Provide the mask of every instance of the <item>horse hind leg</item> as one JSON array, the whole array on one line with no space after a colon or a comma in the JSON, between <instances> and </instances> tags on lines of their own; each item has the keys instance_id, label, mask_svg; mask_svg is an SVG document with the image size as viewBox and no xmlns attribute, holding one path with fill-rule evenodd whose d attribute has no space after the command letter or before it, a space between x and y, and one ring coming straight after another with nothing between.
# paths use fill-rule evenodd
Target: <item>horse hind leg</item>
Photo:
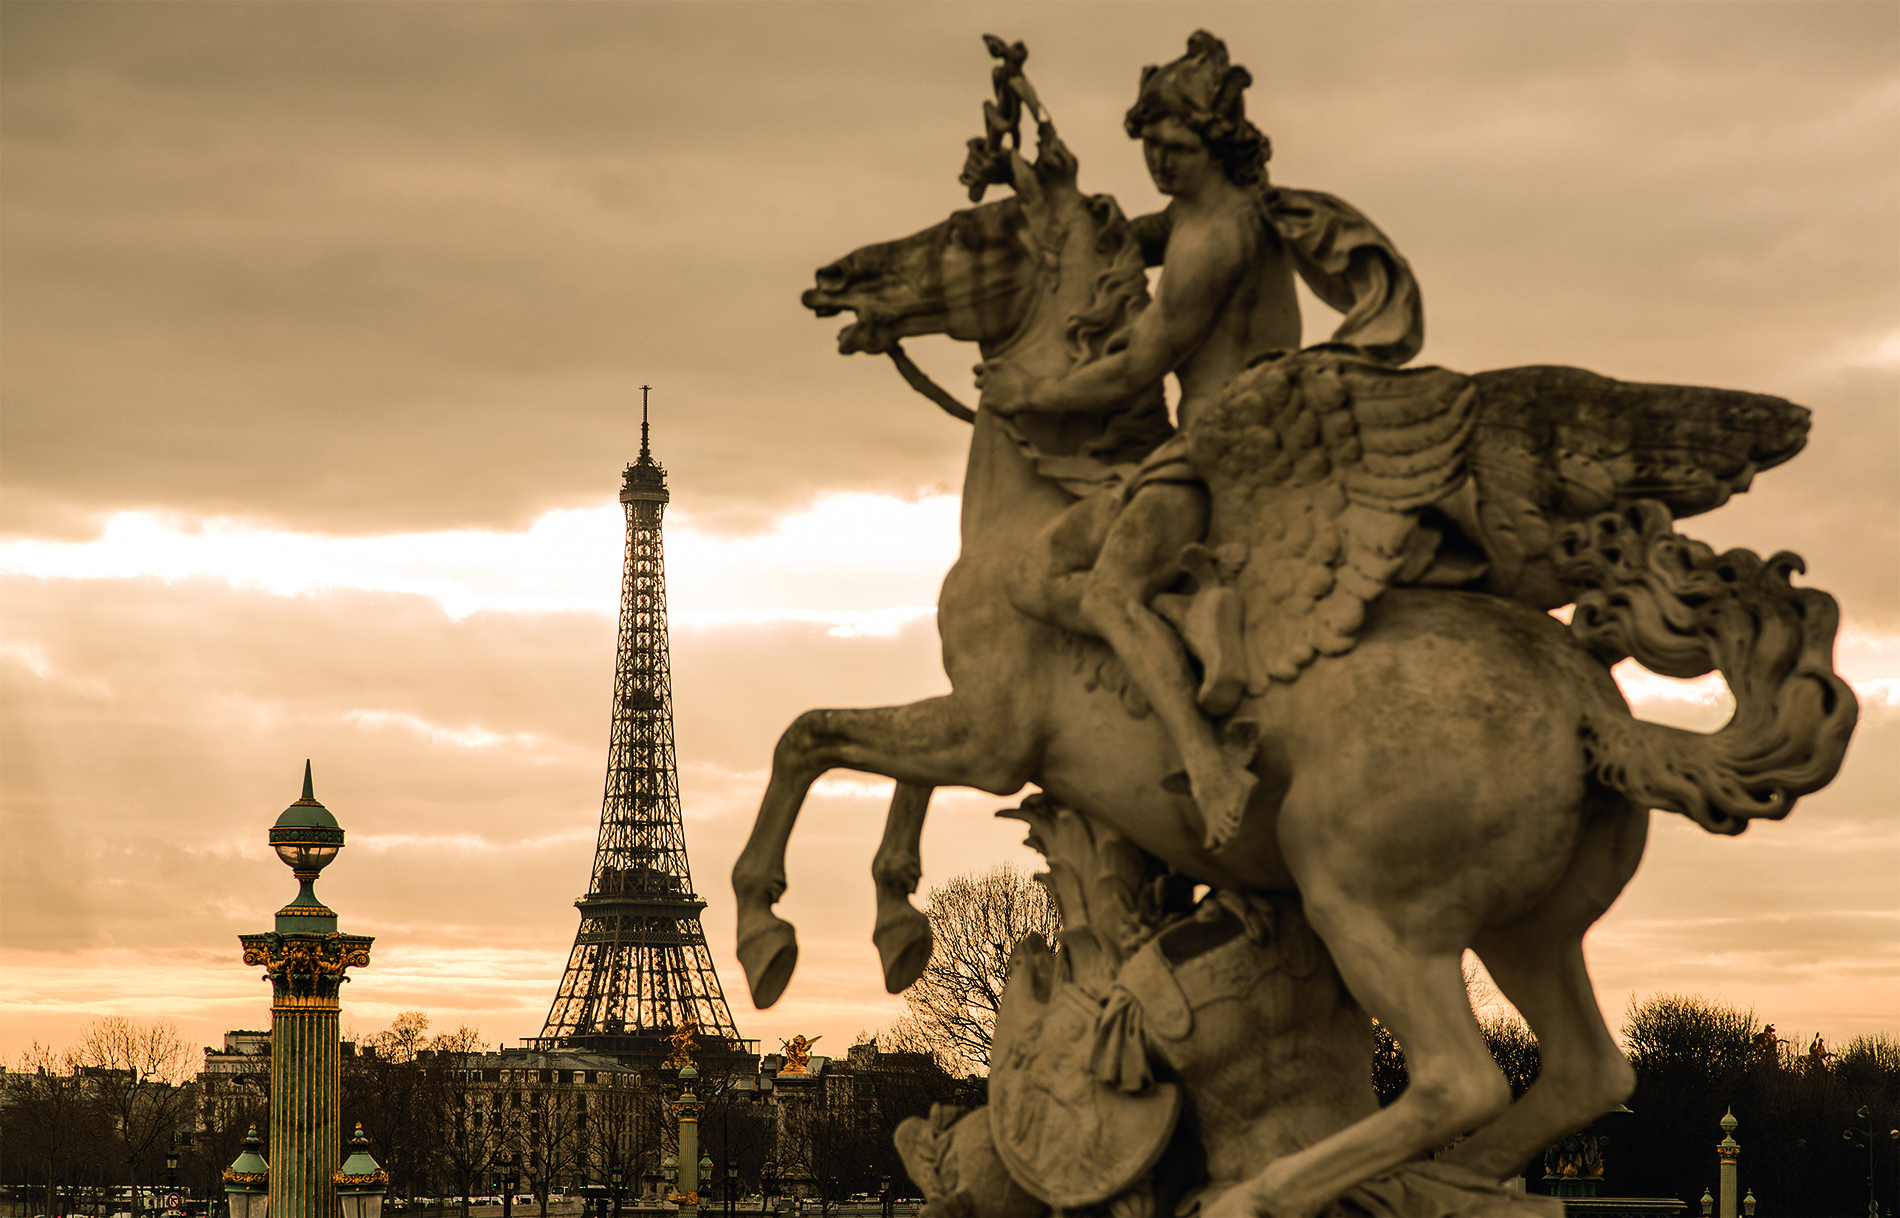
<instances>
[{"instance_id":1,"label":"horse hind leg","mask_svg":"<svg viewBox=\"0 0 1900 1218\"><path fill-rule=\"evenodd\" d=\"M1310 922L1330 949L1343 980L1365 1009L1393 1032L1405 1049L1411 1083L1393 1104L1295 1153L1273 1161L1264 1170L1202 1208L1204 1214L1315 1214L1352 1186L1487 1123L1510 1104L1510 1089L1490 1054L1470 1008L1461 970L1463 940L1453 908L1431 910L1432 917L1388 917L1322 883L1305 887L1305 906Z\"/></svg>"},{"instance_id":2,"label":"horse hind leg","mask_svg":"<svg viewBox=\"0 0 1900 1218\"><path fill-rule=\"evenodd\" d=\"M896 995L915 983L928 964L934 947L929 921L909 900L921 877L920 838L933 788L898 782L893 794L884 834L871 868L877 897L877 914L872 939L878 950L887 991Z\"/></svg>"},{"instance_id":3,"label":"horse hind leg","mask_svg":"<svg viewBox=\"0 0 1900 1218\"><path fill-rule=\"evenodd\" d=\"M1534 1155L1623 1102L1635 1086L1634 1072L1604 1023L1580 945L1585 931L1607 908L1635 870L1647 830L1648 811L1628 804L1599 817L1587 827L1571 869L1538 908L1509 927L1480 936L1473 945L1502 992L1516 1005L1538 1040L1540 1076L1503 1116L1475 1133L1446 1156L1452 1162L1497 1179L1517 1174Z\"/></svg>"}]
</instances>

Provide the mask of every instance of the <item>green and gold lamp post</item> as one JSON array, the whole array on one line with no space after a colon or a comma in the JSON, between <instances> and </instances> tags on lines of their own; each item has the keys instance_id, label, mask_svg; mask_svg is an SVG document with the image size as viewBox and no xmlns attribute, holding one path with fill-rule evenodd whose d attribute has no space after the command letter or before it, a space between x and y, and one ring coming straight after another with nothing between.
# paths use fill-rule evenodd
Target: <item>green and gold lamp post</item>
<instances>
[{"instance_id":1,"label":"green and gold lamp post","mask_svg":"<svg viewBox=\"0 0 1900 1218\"><path fill-rule=\"evenodd\" d=\"M241 1153L221 1175L228 1206L228 1218L266 1218L268 1206L268 1164L261 1155L256 1125L252 1124L243 1140Z\"/></svg>"},{"instance_id":2,"label":"green and gold lamp post","mask_svg":"<svg viewBox=\"0 0 1900 1218\"><path fill-rule=\"evenodd\" d=\"M699 1077L694 1060L696 1024L690 1017L668 1039L674 1046L674 1053L662 1064L663 1068L678 1067L681 1093L672 1106L678 1121L677 1144L680 1152L677 1160L668 1155L667 1164L677 1170L677 1189L669 1199L678 1206L677 1218L700 1218L701 1157L698 1136L698 1119L703 1105L694 1093Z\"/></svg>"},{"instance_id":3,"label":"green and gold lamp post","mask_svg":"<svg viewBox=\"0 0 1900 1218\"><path fill-rule=\"evenodd\" d=\"M351 1141L351 1154L334 1177L344 1218L379 1218L388 1182L387 1174L369 1153L369 1142L359 1121Z\"/></svg>"},{"instance_id":4,"label":"green and gold lamp post","mask_svg":"<svg viewBox=\"0 0 1900 1218\"><path fill-rule=\"evenodd\" d=\"M344 832L332 814L314 798L310 765L306 763L302 797L284 810L270 832L270 844L301 884L297 896L277 913L273 932L241 936L246 965L262 965L273 987L269 1207L271 1218L340 1218L336 1180L340 1154L339 992L347 968L368 966L371 937L339 934L336 914L315 897L313 883L344 845Z\"/></svg>"}]
</instances>

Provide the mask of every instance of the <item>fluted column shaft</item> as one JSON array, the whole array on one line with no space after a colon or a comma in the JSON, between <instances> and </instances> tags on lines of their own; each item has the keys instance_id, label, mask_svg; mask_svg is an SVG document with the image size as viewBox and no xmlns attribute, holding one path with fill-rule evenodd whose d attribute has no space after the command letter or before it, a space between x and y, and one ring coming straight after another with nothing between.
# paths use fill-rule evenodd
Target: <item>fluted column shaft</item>
<instances>
[{"instance_id":1,"label":"fluted column shaft","mask_svg":"<svg viewBox=\"0 0 1900 1218\"><path fill-rule=\"evenodd\" d=\"M335 994L300 996L288 993L279 985L272 1010L272 1115L270 1141L270 1213L278 1218L336 1218L340 1211L333 1177L340 1163L340 1086L339 1003Z\"/></svg>"}]
</instances>

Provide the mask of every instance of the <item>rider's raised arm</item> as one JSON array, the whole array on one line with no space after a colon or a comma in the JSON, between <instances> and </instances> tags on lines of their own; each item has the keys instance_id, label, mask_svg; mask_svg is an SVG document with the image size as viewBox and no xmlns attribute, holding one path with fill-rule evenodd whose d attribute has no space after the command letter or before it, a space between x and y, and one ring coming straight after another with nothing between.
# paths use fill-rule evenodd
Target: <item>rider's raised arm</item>
<instances>
[{"instance_id":1,"label":"rider's raised arm","mask_svg":"<svg viewBox=\"0 0 1900 1218\"><path fill-rule=\"evenodd\" d=\"M1099 413L1128 404L1168 373L1182 366L1209 336L1245 265L1246 250L1240 234L1224 224L1176 227L1168 240L1167 257L1154 302L1136 320L1126 347L1057 379L1037 383L1020 409L1052 413Z\"/></svg>"}]
</instances>

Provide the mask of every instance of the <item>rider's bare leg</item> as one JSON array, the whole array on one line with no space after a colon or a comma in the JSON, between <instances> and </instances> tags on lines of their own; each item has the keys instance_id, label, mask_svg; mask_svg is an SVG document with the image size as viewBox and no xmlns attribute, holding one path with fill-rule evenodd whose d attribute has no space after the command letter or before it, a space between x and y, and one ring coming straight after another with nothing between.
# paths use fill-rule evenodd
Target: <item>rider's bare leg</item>
<instances>
[{"instance_id":1,"label":"rider's bare leg","mask_svg":"<svg viewBox=\"0 0 1900 1218\"><path fill-rule=\"evenodd\" d=\"M1173 626L1191 652L1201 662L1204 676L1196 698L1202 710L1212 717L1224 716L1236 708L1246 692L1247 673L1242 632L1243 602L1237 590L1220 584L1210 571L1198 579L1199 586L1192 594L1160 593L1152 598L1151 607Z\"/></svg>"},{"instance_id":2,"label":"rider's bare leg","mask_svg":"<svg viewBox=\"0 0 1900 1218\"><path fill-rule=\"evenodd\" d=\"M1021 788L1033 768L1030 735L992 714L977 726L954 694L905 706L862 710L814 710L799 716L780 738L774 754L772 774L751 833L732 871L738 923L738 954L757 1006L767 1008L781 995L797 961L796 935L791 925L770 911L785 889L785 847L812 782L831 768L846 768L885 775L918 787L966 785L1006 796Z\"/></svg>"},{"instance_id":3,"label":"rider's bare leg","mask_svg":"<svg viewBox=\"0 0 1900 1218\"><path fill-rule=\"evenodd\" d=\"M1006 591L1013 606L1030 617L1082 634L1094 635L1094 626L1081 614L1081 602L1093 567L1121 507L1120 493L1100 492L1079 500L1056 517L1037 534L1014 567Z\"/></svg>"},{"instance_id":4,"label":"rider's bare leg","mask_svg":"<svg viewBox=\"0 0 1900 1218\"><path fill-rule=\"evenodd\" d=\"M872 938L878 950L888 992L901 993L921 976L933 952L933 939L927 918L909 900L921 877L920 840L932 789L899 782L894 790L883 837L871 867L877 898L877 915Z\"/></svg>"},{"instance_id":5,"label":"rider's bare leg","mask_svg":"<svg viewBox=\"0 0 1900 1218\"><path fill-rule=\"evenodd\" d=\"M1094 566L1081 599L1080 610L1092 633L1110 643L1181 752L1191 789L1206 824L1206 843L1211 850L1224 846L1236 832L1257 781L1247 768L1250 757L1231 756L1221 748L1211 723L1202 715L1181 638L1146 602L1177 572L1176 559L1184 545L1199 539L1207 522L1208 500L1204 487L1189 483L1157 482L1141 487L1121 510Z\"/></svg>"}]
</instances>

